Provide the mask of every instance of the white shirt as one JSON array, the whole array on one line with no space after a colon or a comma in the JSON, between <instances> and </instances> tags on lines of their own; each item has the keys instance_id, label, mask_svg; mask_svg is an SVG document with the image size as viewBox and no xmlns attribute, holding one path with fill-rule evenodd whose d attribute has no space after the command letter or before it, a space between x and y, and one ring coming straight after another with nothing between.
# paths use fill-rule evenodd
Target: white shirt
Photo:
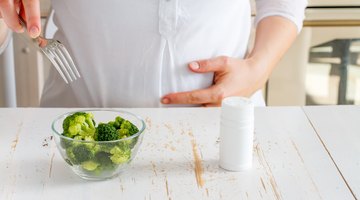
<instances>
[{"instance_id":1,"label":"white shirt","mask_svg":"<svg viewBox=\"0 0 360 200\"><path fill-rule=\"evenodd\" d=\"M59 29L54 37L61 41L69 50L81 74L82 78L67 86L55 70L51 69L49 78L46 83L42 97L41 106L86 107L159 107L163 106L160 102L161 97L169 93L195 90L212 86L213 73L199 74L190 71L187 66L189 62L198 60L211 58L222 55L243 58L246 52L251 26L250 4L248 0L109 0L105 1L85 0L53 0L53 7L55 11L54 22ZM300 30L304 5L301 12L295 13L289 9L297 9L302 1L284 0L259 0L258 19L268 16L272 13L286 17L294 22ZM256 105L265 105L260 90L252 98ZM288 5L282 8L276 6L277 2ZM270 9L275 6L276 13Z\"/></svg>"}]
</instances>

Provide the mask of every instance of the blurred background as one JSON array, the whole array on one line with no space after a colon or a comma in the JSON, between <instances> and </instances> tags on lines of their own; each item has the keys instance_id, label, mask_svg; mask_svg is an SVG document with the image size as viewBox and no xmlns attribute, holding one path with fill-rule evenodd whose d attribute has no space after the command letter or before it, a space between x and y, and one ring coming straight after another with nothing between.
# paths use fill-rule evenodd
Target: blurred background
<instances>
[{"instance_id":1,"label":"blurred background","mask_svg":"<svg viewBox=\"0 0 360 200\"><path fill-rule=\"evenodd\" d=\"M360 105L360 0L309 0L309 4L306 10L304 26L296 41L276 68L263 91L268 106L287 106L353 104ZM38 107L42 90L50 64L32 44L31 40L26 36L15 34L11 37L11 33L1 28L2 22L0 21L0 54L0 107ZM47 27L44 34L48 37L52 37L57 28L48 19L51 14L51 6L49 0L41 0L41 12L43 25ZM255 9L253 9L253 18L256 14ZM252 8L256 7L253 1Z\"/></svg>"}]
</instances>

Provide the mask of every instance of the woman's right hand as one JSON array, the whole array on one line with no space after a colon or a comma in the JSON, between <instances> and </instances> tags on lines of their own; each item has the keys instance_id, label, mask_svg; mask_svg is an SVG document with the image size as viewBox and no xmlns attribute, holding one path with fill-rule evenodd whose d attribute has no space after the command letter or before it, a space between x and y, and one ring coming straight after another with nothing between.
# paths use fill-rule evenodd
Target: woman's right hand
<instances>
[{"instance_id":1,"label":"woman's right hand","mask_svg":"<svg viewBox=\"0 0 360 200\"><path fill-rule=\"evenodd\" d=\"M18 15L20 13L23 18L27 23L27 27L28 33L30 37L35 38L39 36L41 31L40 10L40 5L39 0L0 0L0 18L3 18L7 26L11 29L16 32L22 32L25 30L20 23Z\"/></svg>"}]
</instances>

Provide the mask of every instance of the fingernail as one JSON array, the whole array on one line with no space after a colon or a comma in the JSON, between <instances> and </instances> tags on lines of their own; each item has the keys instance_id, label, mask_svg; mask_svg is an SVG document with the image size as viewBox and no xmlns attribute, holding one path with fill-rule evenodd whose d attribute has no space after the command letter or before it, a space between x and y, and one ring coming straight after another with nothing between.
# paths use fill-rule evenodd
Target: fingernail
<instances>
[{"instance_id":1,"label":"fingernail","mask_svg":"<svg viewBox=\"0 0 360 200\"><path fill-rule=\"evenodd\" d=\"M170 103L170 100L168 98L164 98L160 101L164 104L166 104Z\"/></svg>"},{"instance_id":2,"label":"fingernail","mask_svg":"<svg viewBox=\"0 0 360 200\"><path fill-rule=\"evenodd\" d=\"M200 67L198 63L196 62L192 62L188 65L190 65L191 69L196 70L198 70Z\"/></svg>"},{"instance_id":3,"label":"fingernail","mask_svg":"<svg viewBox=\"0 0 360 200\"><path fill-rule=\"evenodd\" d=\"M39 29L35 26L33 26L31 27L29 32L31 37L34 38L38 37L39 33Z\"/></svg>"}]
</instances>

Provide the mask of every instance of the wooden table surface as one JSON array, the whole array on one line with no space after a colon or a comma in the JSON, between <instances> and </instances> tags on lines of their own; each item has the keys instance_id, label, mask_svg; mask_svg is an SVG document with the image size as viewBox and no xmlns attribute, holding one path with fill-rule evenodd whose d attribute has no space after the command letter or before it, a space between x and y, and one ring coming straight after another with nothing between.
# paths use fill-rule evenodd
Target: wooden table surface
<instances>
[{"instance_id":1,"label":"wooden table surface","mask_svg":"<svg viewBox=\"0 0 360 200\"><path fill-rule=\"evenodd\" d=\"M228 172L218 166L220 108L147 108L125 109L141 116L146 120L147 126L142 145L139 152L130 167L116 178L104 181L85 181L74 174L61 157L51 136L51 123L54 118L73 109L29 108L0 108L0 199L82 199L86 200L97 199L169 199L173 200L180 199L313 199L359 199L360 192L360 106L325 106L323 107L275 107L255 108L255 134L252 169L244 172Z\"/></svg>"}]
</instances>

